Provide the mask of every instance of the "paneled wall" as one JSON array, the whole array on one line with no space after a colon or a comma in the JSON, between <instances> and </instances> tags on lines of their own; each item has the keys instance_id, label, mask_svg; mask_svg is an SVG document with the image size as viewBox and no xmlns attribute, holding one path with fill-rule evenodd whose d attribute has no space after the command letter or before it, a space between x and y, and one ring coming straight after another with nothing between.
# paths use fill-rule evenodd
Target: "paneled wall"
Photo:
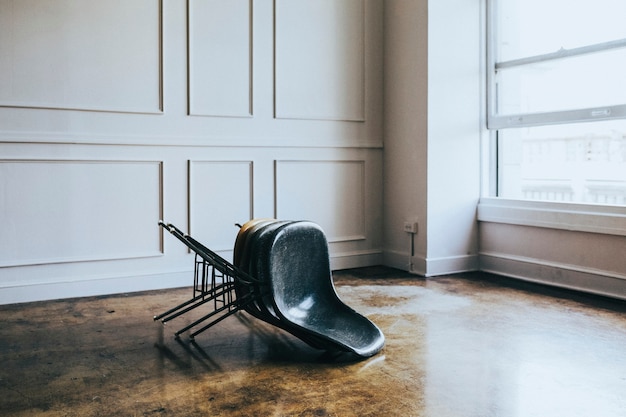
<instances>
[{"instance_id":1,"label":"paneled wall","mask_svg":"<svg viewBox=\"0 0 626 417\"><path fill-rule=\"evenodd\" d=\"M233 225L257 216L312 220L323 226L330 243L333 267L340 268L381 263L382 245L382 0L170 0L97 1L93 0L0 0L0 217L4 223L0 235L0 303L6 303L191 285L192 256L181 244L156 226L160 218L178 225L230 260L237 228Z\"/></svg>"}]
</instances>

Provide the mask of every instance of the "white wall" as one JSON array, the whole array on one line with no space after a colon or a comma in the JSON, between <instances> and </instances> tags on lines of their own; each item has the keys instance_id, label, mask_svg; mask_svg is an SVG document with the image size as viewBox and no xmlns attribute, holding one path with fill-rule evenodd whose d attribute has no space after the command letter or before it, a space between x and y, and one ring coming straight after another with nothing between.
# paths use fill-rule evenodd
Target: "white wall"
<instances>
[{"instance_id":1,"label":"white wall","mask_svg":"<svg viewBox=\"0 0 626 417\"><path fill-rule=\"evenodd\" d=\"M404 269L409 268L410 238L402 229L404 222L417 218L420 226L411 263L412 271L422 275L436 275L457 271L477 269L521 279L626 299L626 209L618 206L610 207L516 201L479 197L488 194L488 180L481 178L480 153L489 154L488 148L480 146L484 126L481 93L481 26L484 22L482 1L387 0L385 4L385 176L385 263ZM481 179L486 187L480 190Z\"/></svg>"},{"instance_id":2,"label":"white wall","mask_svg":"<svg viewBox=\"0 0 626 417\"><path fill-rule=\"evenodd\" d=\"M393 0L385 2L385 234L386 263L406 269L411 248L409 235L403 231L403 222L417 219L419 226L411 259L412 271L429 276L478 268L478 241L476 217L476 206L480 193L480 23L480 1L427 1Z\"/></svg>"},{"instance_id":3,"label":"white wall","mask_svg":"<svg viewBox=\"0 0 626 417\"><path fill-rule=\"evenodd\" d=\"M181 244L155 226L159 218L174 222L229 259L236 229L232 224L253 217L307 218L322 224L329 238L334 269L383 263L427 276L477 269L622 297L626 294L626 264L623 225L624 209L592 214L546 211L548 219L536 218L537 208L483 200L475 217L479 192L480 94L480 1L376 0L277 1L153 0L102 2L94 0L0 0L0 219L0 303L5 303L190 285L191 256ZM411 249L411 236L402 230L405 221L420 223ZM565 220L575 216L576 230Z\"/></svg>"},{"instance_id":4,"label":"white wall","mask_svg":"<svg viewBox=\"0 0 626 417\"><path fill-rule=\"evenodd\" d=\"M181 244L156 226L160 218L175 223L229 259L237 230L233 224L254 217L315 220L326 230L335 269L382 263L382 74L382 0L319 1L185 0L90 1L84 0L0 0L0 217L4 222L0 240L0 303L5 303L191 285L192 258Z\"/></svg>"},{"instance_id":5,"label":"white wall","mask_svg":"<svg viewBox=\"0 0 626 417\"><path fill-rule=\"evenodd\" d=\"M445 1L429 1L428 62L429 67L428 100L428 243L426 275L435 275L459 271L476 269L478 265L478 228L476 222L476 207L480 193L481 84L480 47L481 0L449 0Z\"/></svg>"},{"instance_id":6,"label":"white wall","mask_svg":"<svg viewBox=\"0 0 626 417\"><path fill-rule=\"evenodd\" d=\"M401 0L386 0L385 5L385 40L384 51L385 85L384 108L385 112L384 193L385 262L398 268L408 270L425 271L425 262L427 255L427 225L428 143L428 56L428 12L427 1ZM413 237L403 232L403 222L416 220L420 226L417 235ZM413 250L415 256L411 257L411 239L414 239Z\"/></svg>"}]
</instances>

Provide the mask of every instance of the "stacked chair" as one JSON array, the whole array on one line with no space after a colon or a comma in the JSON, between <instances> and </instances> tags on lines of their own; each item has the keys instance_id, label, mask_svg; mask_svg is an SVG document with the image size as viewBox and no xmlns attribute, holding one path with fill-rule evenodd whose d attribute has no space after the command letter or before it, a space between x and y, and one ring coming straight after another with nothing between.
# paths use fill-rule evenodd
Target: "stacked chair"
<instances>
[{"instance_id":1,"label":"stacked chair","mask_svg":"<svg viewBox=\"0 0 626 417\"><path fill-rule=\"evenodd\" d=\"M315 348L330 351L348 352L362 358L370 357L380 351L384 344L384 335L375 324L342 302L336 293L332 278L327 240L321 228L314 223L307 221L281 221L273 219L253 219L241 226L235 242L232 264L222 258L172 224L158 223L192 250L195 254L193 297L185 302L155 317L165 323L192 310L202 307L206 309L206 314L175 333L177 339L183 333L191 330L190 339L238 311L244 311L253 316L288 332Z\"/></svg>"}]
</instances>

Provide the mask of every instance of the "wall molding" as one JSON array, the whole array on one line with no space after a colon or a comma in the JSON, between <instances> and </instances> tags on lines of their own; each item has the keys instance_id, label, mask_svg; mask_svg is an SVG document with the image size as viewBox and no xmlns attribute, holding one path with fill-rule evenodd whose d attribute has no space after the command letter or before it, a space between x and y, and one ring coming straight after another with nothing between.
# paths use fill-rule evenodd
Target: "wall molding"
<instances>
[{"instance_id":1,"label":"wall molding","mask_svg":"<svg viewBox=\"0 0 626 417\"><path fill-rule=\"evenodd\" d=\"M214 7L199 27L193 25L198 0L188 0L187 5L187 31L188 53L187 57L188 75L188 115L195 116L248 118L253 117L254 85L253 63L254 59L254 8L252 0L243 0L223 2L221 12L227 15L217 15ZM240 36L244 26L248 31L244 45L235 45L235 37ZM233 18L235 13L240 13L244 16L237 16L245 22L236 22ZM211 25L221 25L218 37L216 30L212 30ZM207 31L205 39L200 39L202 33L198 33L199 29ZM213 59L203 61L202 56L212 54ZM238 72L241 65L246 66L245 75ZM196 45L202 41L204 42L200 51L196 51ZM248 62L233 62L233 56ZM215 43L219 46L213 50L210 43ZM247 7L245 12L236 8ZM234 98L244 102L235 102ZM234 8L227 10L226 6ZM223 48L226 43L229 48Z\"/></svg>"},{"instance_id":2,"label":"wall molding","mask_svg":"<svg viewBox=\"0 0 626 417\"><path fill-rule=\"evenodd\" d=\"M328 239L328 243L352 242L362 241L367 240L367 237L363 234L357 234L357 235L335 236L332 237Z\"/></svg>"},{"instance_id":3,"label":"wall molding","mask_svg":"<svg viewBox=\"0 0 626 417\"><path fill-rule=\"evenodd\" d=\"M146 1L141 5L133 5L134 10L118 10L124 2L119 2L113 7L106 5L108 14L93 8L96 2L85 2L77 1L72 5L69 0L55 4L55 10L62 18L71 20L75 25L61 24L49 27L30 27L29 22L11 22L4 24L7 34L0 32L0 39L5 38L17 42L16 38L30 44L31 54L15 55L8 60L16 65L9 68L13 73L3 77L12 86L5 91L20 91L23 96L17 95L0 94L0 107L24 109L142 114L162 114L164 110L163 87L163 0ZM128 104L129 99L116 98L130 86L136 85L138 80L118 79L118 92L107 97L115 83L102 87L113 77L122 73L121 68L129 69L134 63L136 72L150 68L155 82L148 98L143 102L139 101L135 104ZM150 33L142 33L143 38L154 35L147 41L156 43L154 61L136 61L131 64L132 58L141 57L136 50L130 50L128 39L146 40L139 36L109 36L106 31L113 26L117 32L124 30L136 32L143 15L135 16L148 10L158 19L149 26ZM30 87L37 87L40 82L48 82L48 88L39 87L45 94L38 97L26 88L21 88L19 83L25 83ZM112 57L90 55L94 45L100 45L101 54L116 54ZM35 73L28 81L15 73L31 74L33 67L45 72ZM70 60L87 60L93 58L86 66ZM82 99L78 96L71 96L76 92L83 93L90 89ZM119 42L122 37L124 44L109 46L115 42ZM102 103L90 99L94 97L101 97ZM125 22L119 22L121 16L129 17ZM139 98L138 89L132 97ZM80 72L87 67L91 72ZM0 92L4 89L0 80ZM137 17L134 22L129 22L133 17ZM63 24L68 20L58 20ZM132 45L138 48L146 46ZM25 35L23 30L30 31Z\"/></svg>"},{"instance_id":4,"label":"wall molding","mask_svg":"<svg viewBox=\"0 0 626 417\"><path fill-rule=\"evenodd\" d=\"M213 235L222 236L229 236L228 229L234 230L234 224L253 218L254 214L254 161L250 160L188 160L188 202L187 200L189 233L199 241L215 252L232 251L233 242L216 242L207 231L219 231ZM203 196L195 182L203 180L195 175L202 165L219 171L219 177L212 177L207 179L207 185L202 187L209 196ZM232 175L223 175L221 167L231 168L231 174L236 172L243 178L244 184L235 184ZM211 212L211 207L220 209L220 211L213 210L212 220L216 220L218 223L207 220L203 223L195 214ZM224 222L225 218L241 209L241 216ZM202 208L203 203L211 206ZM199 222L203 227L198 227Z\"/></svg>"},{"instance_id":5,"label":"wall molding","mask_svg":"<svg viewBox=\"0 0 626 417\"><path fill-rule=\"evenodd\" d=\"M359 94L358 103L351 103L359 108L343 109L337 113L322 111L316 108L315 98L323 100L324 86L334 93L346 84L333 79L326 79L327 85L322 86L309 82L303 78L297 78L298 82L286 82L292 77L306 77L307 70L314 71L309 74L309 78L315 80L315 76L323 74L336 74L342 71L331 71L318 67L321 62L333 62L333 56L329 59L316 59L312 56L310 61L306 67L298 65L281 56L292 57L303 51L308 55L313 55L321 52L315 49L316 43L305 37L311 32L304 28L301 34L305 39L301 39L305 45L293 45L294 33L283 34L281 27L282 23L296 20L291 16L283 17L283 13L290 15L284 9L292 5L290 1L274 0L274 118L279 119L314 120L327 121L358 122L362 123L366 121L367 74L366 63L367 50L366 39L366 13L367 3L363 0L353 0L352 5L356 4L360 9L357 45L352 51L358 55L358 74L354 75L354 68L351 69L351 79L360 78L360 86L354 86L356 91L347 92L341 96L347 97ZM299 92L307 97L298 96L296 100L291 100L294 86L310 86L317 87L316 91ZM329 3L321 3L314 0L308 0L310 4L320 8ZM300 2L296 7L303 8L307 7L306 3ZM321 13L319 8L316 13L304 17L310 18ZM333 3L330 10L336 11L339 7ZM300 64L307 58L301 58L296 62ZM349 7L347 0L342 6ZM345 23L339 27L348 27ZM309 41L308 48L305 41ZM354 16L349 12L348 16Z\"/></svg>"},{"instance_id":6,"label":"wall molding","mask_svg":"<svg viewBox=\"0 0 626 417\"><path fill-rule=\"evenodd\" d=\"M138 259L162 257L164 253L157 251L149 251L145 252L135 252L124 254L105 255L93 256L60 257L56 258L38 258L19 260L0 261L0 269L5 268L32 266L63 264L82 263L101 261L122 261L132 259Z\"/></svg>"},{"instance_id":7,"label":"wall molding","mask_svg":"<svg viewBox=\"0 0 626 417\"><path fill-rule=\"evenodd\" d=\"M131 160L111 159L105 160L83 159L19 159L0 159L0 168L7 174L5 194L10 197L12 189L16 196L31 192L38 192L43 195L28 195L24 200L28 205L16 211L9 211L3 214L12 220L5 227L5 240L0 239L0 244L12 249L4 252L4 258L0 260L0 268L25 266L119 260L159 257L163 255L163 246L162 231L155 230L155 237L159 241L133 241L136 246L123 251L113 240L92 247L88 255L79 241L81 226L85 227L89 216L98 214L85 209L81 211L73 202L81 203L84 196L81 192L94 192L90 183L84 178L75 178L87 172L79 172L80 168L91 169L99 165L101 169L91 174L102 174L105 165L109 165L110 172L118 172L120 165L135 166L152 166L153 172L141 172L154 180L154 205L150 206L160 219L162 217L164 204L163 161L149 160ZM63 188L67 179L67 192L60 201L65 205L51 208L48 198L59 190L44 187L54 185ZM12 182L13 176L21 175L26 172L33 175L29 182L35 188L16 191L17 182ZM33 228L35 236L20 236L18 242L7 243L6 236L28 232L28 227ZM102 182L107 190L112 192L117 191L115 178L111 178L111 183ZM64 235L64 239L57 239L57 245L49 246L47 239L54 240L59 234ZM65 218L83 216L77 226ZM49 172L53 167L62 170L57 172L60 176L55 178L51 177ZM35 176L35 168L27 165L38 165L42 172L41 176ZM70 213L65 210L66 204L71 204L76 213ZM104 240L114 237L107 233L98 237ZM19 186L23 188L26 178L20 176ZM45 184L40 184L42 175L50 181ZM124 227L123 221L116 221L115 226ZM105 210L100 206L87 206L88 208ZM107 219L91 219L98 224ZM124 207L112 205L121 213ZM155 250L147 250L145 246L155 246ZM11 250L15 251L13 258L10 254ZM10 206L5 206L5 210L10 210ZM94 236L89 237L93 240L98 238ZM50 252L59 252L49 256ZM30 258L33 248L35 253ZM108 176L98 175L104 179ZM39 200L42 204L34 204ZM62 249L63 244L68 246Z\"/></svg>"},{"instance_id":8,"label":"wall molding","mask_svg":"<svg viewBox=\"0 0 626 417\"><path fill-rule=\"evenodd\" d=\"M319 137L315 140L294 141L293 137L287 138L267 137L262 131L257 135L223 135L211 134L203 135L175 134L165 135L161 133L152 135L134 134L103 134L87 132L64 132L60 133L36 131L32 132L0 131L0 143L41 144L108 145L164 147L239 148L280 148L299 149L305 148L318 149L322 148L337 149L383 149L382 138L371 140L365 140L350 138L340 139Z\"/></svg>"},{"instance_id":9,"label":"wall molding","mask_svg":"<svg viewBox=\"0 0 626 417\"><path fill-rule=\"evenodd\" d=\"M352 211L357 214L342 213L346 216L358 215L358 220L354 226L356 230L350 230L345 233L339 232L334 228L323 224L325 219L321 219L314 216L310 217L309 220L318 221L325 230L329 243L345 242L367 240L366 215L367 200L366 183L366 161L362 159L346 160L348 159L283 159L285 160L274 160L275 194L275 212L274 214L276 218L287 218L294 217L289 214L283 214L283 212L290 212L289 208L281 207L281 197L282 193L286 193L284 183L288 182L289 176L282 174L281 168L290 165L294 166L299 165L305 166L310 165L318 167L325 164L331 167L349 164L355 166L358 171L356 180L358 183L354 189L358 189L358 207ZM321 178L313 178L309 175L300 177L312 180L317 184ZM303 188L314 190L314 187L308 187L304 186ZM297 187L299 190L303 187ZM332 226L339 227L336 224Z\"/></svg>"}]
</instances>

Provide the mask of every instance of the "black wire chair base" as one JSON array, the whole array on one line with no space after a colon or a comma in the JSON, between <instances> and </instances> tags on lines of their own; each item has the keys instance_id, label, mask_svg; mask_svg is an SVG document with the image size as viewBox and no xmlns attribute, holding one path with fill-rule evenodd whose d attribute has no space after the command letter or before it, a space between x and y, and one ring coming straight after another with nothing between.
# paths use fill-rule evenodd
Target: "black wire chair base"
<instances>
[{"instance_id":1,"label":"black wire chair base","mask_svg":"<svg viewBox=\"0 0 626 417\"><path fill-rule=\"evenodd\" d=\"M170 232L187 246L195 252L193 294L192 298L154 317L155 322L160 320L164 325L174 319L200 307L207 308L209 312L174 333L177 339L185 332L194 329L189 337L192 341L197 335L215 325L253 302L258 294L258 281L254 279L171 224L166 224L160 221L159 225Z\"/></svg>"}]
</instances>

